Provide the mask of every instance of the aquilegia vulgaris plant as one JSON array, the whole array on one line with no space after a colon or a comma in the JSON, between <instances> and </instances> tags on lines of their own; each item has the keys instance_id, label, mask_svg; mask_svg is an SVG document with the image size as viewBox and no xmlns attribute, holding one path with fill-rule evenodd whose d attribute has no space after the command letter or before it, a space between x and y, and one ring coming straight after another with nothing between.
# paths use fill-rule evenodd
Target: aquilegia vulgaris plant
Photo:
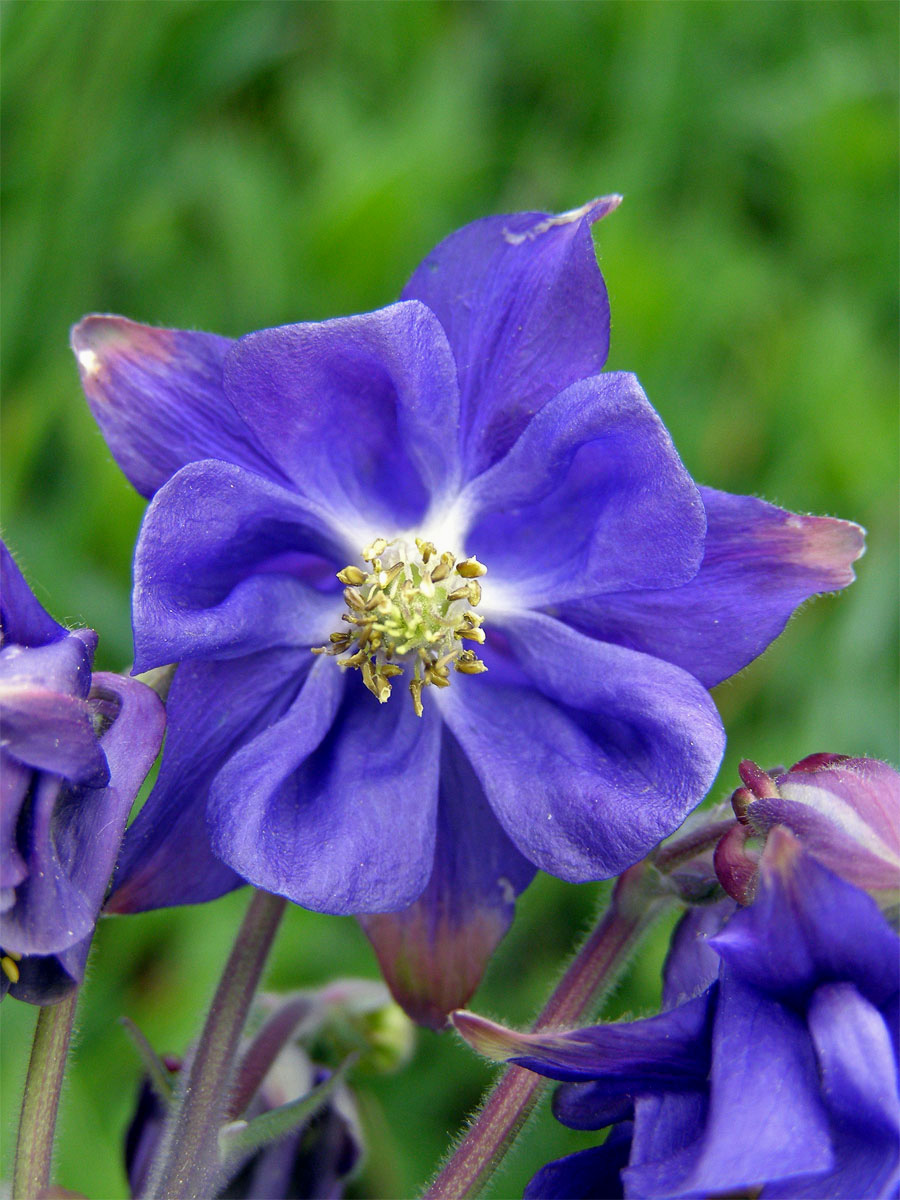
<instances>
[{"instance_id":1,"label":"aquilegia vulgaris plant","mask_svg":"<svg viewBox=\"0 0 900 1200\"><path fill-rule=\"evenodd\" d=\"M354 980L276 999L251 1037L244 1027L285 902L361 919L394 997L414 1020L440 1030L473 992L538 868L570 883L617 878L608 907L527 1035L457 1011L455 1024L476 1047L519 1065L504 1076L427 1193L436 1200L476 1194L515 1139L546 1075L580 1082L556 1103L560 1119L613 1131L604 1145L545 1168L529 1188L533 1196L812 1196L889 1195L896 1186L896 936L888 925L899 857L896 776L887 765L823 754L770 774L745 761L734 801L686 819L710 791L724 751L725 731L709 690L756 659L808 597L849 585L864 533L849 521L802 515L695 484L633 373L606 372L610 310L590 231L621 199L610 195L563 214L520 213L478 220L443 240L418 267L397 302L371 313L263 330L238 338L152 327L118 316L87 316L71 332L87 402L122 470L149 503L134 550L134 669L165 698L167 733L157 779L125 835L104 911L121 914L211 900L246 883L256 889L198 1040L181 1059L160 1059L137 1028L129 1028L144 1064L140 1109L128 1135L127 1168L134 1195L160 1198L229 1195L340 1196L365 1144L347 1091L358 1062L394 1068L406 1057L411 1026L398 1005ZM77 983L126 817L160 739L162 706L141 683L90 676L91 636L50 623L7 558L12 585L4 604L3 748L17 763L3 783L4 901L12 916L0 939L6 983L24 978L28 955L82 949ZM654 917L675 904L688 909L670 954L662 1014L624 1025L580 1028ZM13 1196L45 1190L70 1013L38 1025L19 1138ZM79 935L59 944L18 937L19 924L73 922L63 887L37 909L36 857L48 843L70 865L75 833L110 796L118 804L105 851L81 854L93 874ZM129 731L130 695L145 697L121 780L115 749ZM43 669L76 646L78 673ZM43 790L57 798L56 832L45 830ZM41 754L49 737L72 752L62 764ZM54 1064L42 1089L37 1062Z\"/></svg>"}]
</instances>

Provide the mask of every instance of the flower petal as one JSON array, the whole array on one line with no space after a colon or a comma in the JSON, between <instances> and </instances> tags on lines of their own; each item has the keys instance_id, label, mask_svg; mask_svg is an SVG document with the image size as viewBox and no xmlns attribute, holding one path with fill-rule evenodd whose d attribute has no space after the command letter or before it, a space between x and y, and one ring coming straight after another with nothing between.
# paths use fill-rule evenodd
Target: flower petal
<instances>
[{"instance_id":1,"label":"flower petal","mask_svg":"<svg viewBox=\"0 0 900 1200\"><path fill-rule=\"evenodd\" d=\"M5 976L0 981L0 996L5 995L7 989L12 996L21 1002L42 1006L57 1004L82 982L92 938L88 936L69 948L50 955L27 955L17 964L20 979L11 986Z\"/></svg>"},{"instance_id":2,"label":"flower petal","mask_svg":"<svg viewBox=\"0 0 900 1200\"><path fill-rule=\"evenodd\" d=\"M715 903L688 909L674 930L664 965L663 1003L665 1008L669 1008L704 991L718 976L721 963L718 956L708 943L709 938L720 931L723 924L734 911L736 905L729 899Z\"/></svg>"},{"instance_id":3,"label":"flower petal","mask_svg":"<svg viewBox=\"0 0 900 1200\"><path fill-rule=\"evenodd\" d=\"M90 692L92 659L96 643L96 634L89 630L80 630L73 634L65 633L63 637L37 647L9 644L0 651L0 686L20 691L31 689L61 694L74 700L85 700Z\"/></svg>"},{"instance_id":4,"label":"flower petal","mask_svg":"<svg viewBox=\"0 0 900 1200\"><path fill-rule=\"evenodd\" d=\"M532 418L509 453L466 488L458 503L472 514L466 547L489 565L491 585L497 577L515 607L530 608L598 593L682 584L696 575L703 555L706 518L700 496L676 452L669 435L632 374L610 373L577 382L552 399ZM488 584L486 601L493 596Z\"/></svg>"},{"instance_id":5,"label":"flower petal","mask_svg":"<svg viewBox=\"0 0 900 1200\"><path fill-rule=\"evenodd\" d=\"M225 397L221 368L232 340L211 334L149 327L117 316L91 315L72 328L71 340L88 403L120 468L139 492L149 497L181 467L197 459L219 458L278 479L279 473L252 432Z\"/></svg>"},{"instance_id":6,"label":"flower petal","mask_svg":"<svg viewBox=\"0 0 900 1200\"><path fill-rule=\"evenodd\" d=\"M549 1163L534 1175L523 1192L523 1200L605 1200L618 1200L623 1194L620 1172L627 1164L631 1146L631 1123L614 1129L602 1145L577 1152Z\"/></svg>"},{"instance_id":7,"label":"flower petal","mask_svg":"<svg viewBox=\"0 0 900 1200\"><path fill-rule=\"evenodd\" d=\"M48 614L36 599L4 542L0 539L0 646L17 645L29 647L38 647L65 637L67 631Z\"/></svg>"},{"instance_id":8,"label":"flower petal","mask_svg":"<svg viewBox=\"0 0 900 1200\"><path fill-rule=\"evenodd\" d=\"M645 655L592 641L547 616L531 614L504 617L502 631L493 630L481 652L490 673L455 684L437 697L447 721L475 767L491 805L513 842L530 860L549 872L574 883L617 875L678 827L687 812L704 797L715 776L724 747L724 735L716 709L706 691L685 672Z\"/></svg>"},{"instance_id":9,"label":"flower petal","mask_svg":"<svg viewBox=\"0 0 900 1200\"><path fill-rule=\"evenodd\" d=\"M108 912L131 912L214 899L245 882L213 854L206 818L207 797L212 780L236 749L282 716L293 700L308 668L307 652L283 648L225 661L187 662L177 668L167 702L169 728L158 779L145 804L126 833L113 891L105 907Z\"/></svg>"},{"instance_id":10,"label":"flower petal","mask_svg":"<svg viewBox=\"0 0 900 1200\"><path fill-rule=\"evenodd\" d=\"M737 912L721 933L709 941L716 951L740 976L759 989L798 1003L804 1003L815 988L829 981L852 981L863 996L879 1007L898 992L897 963L900 958L900 939L891 929L874 900L815 861L781 825L770 832L760 866L760 885L754 904Z\"/></svg>"},{"instance_id":11,"label":"flower petal","mask_svg":"<svg viewBox=\"0 0 900 1200\"><path fill-rule=\"evenodd\" d=\"M864 552L863 532L858 525L830 518L795 515L757 499L700 488L708 519L705 557L696 578L678 588L604 596L565 605L559 615L591 636L651 653L686 669L708 687L713 687L751 662L781 633L795 608L814 594L845 588L855 577L850 565Z\"/></svg>"},{"instance_id":12,"label":"flower petal","mask_svg":"<svg viewBox=\"0 0 900 1200\"><path fill-rule=\"evenodd\" d=\"M431 495L440 498L457 483L456 431L458 424L458 391L455 365L444 333L433 314L422 303L398 303L376 312L318 323L292 325L249 334L237 343L225 362L225 386L229 397L304 496L338 514L358 542L356 553L377 534L391 534L421 521Z\"/></svg>"},{"instance_id":13,"label":"flower petal","mask_svg":"<svg viewBox=\"0 0 900 1200\"><path fill-rule=\"evenodd\" d=\"M284 488L232 464L209 460L187 465L157 493L147 512L136 549L133 610L137 671L192 658L235 657L278 646L308 646L326 640L339 623L343 605L334 572L340 565L341 549L321 512ZM318 563L319 579L309 573ZM310 578L324 587L310 586Z\"/></svg>"},{"instance_id":14,"label":"flower petal","mask_svg":"<svg viewBox=\"0 0 900 1200\"><path fill-rule=\"evenodd\" d=\"M346 677L333 659L319 658L292 708L231 758L213 784L207 809L213 845L220 858L252 883L313 910L337 913L392 911L408 905L423 891L432 869L437 809L439 716L431 705L419 721L411 704L397 699L380 706L355 673L346 682L346 696L339 712Z\"/></svg>"},{"instance_id":15,"label":"flower petal","mask_svg":"<svg viewBox=\"0 0 900 1200\"><path fill-rule=\"evenodd\" d=\"M69 786L53 775L37 775L33 792L21 817L29 826L24 838L30 846L27 877L17 888L15 904L4 915L3 948L27 955L46 955L73 947L92 933L115 864L125 827L135 796L160 747L165 719L163 706L155 693L137 681L103 673L95 675L95 693L116 715L100 741L105 764L109 761L108 787ZM82 957L78 955L69 965L74 968L86 958L87 946Z\"/></svg>"},{"instance_id":16,"label":"flower petal","mask_svg":"<svg viewBox=\"0 0 900 1200\"><path fill-rule=\"evenodd\" d=\"M858 994L853 985L839 983L818 988L810 1006L808 1020L818 1059L823 1091L833 1119L834 1169L825 1175L818 1174L807 1180L795 1180L786 1188L766 1188L763 1196L826 1197L835 1200L856 1200L860 1197L890 1197L896 1195L900 1146L900 1099L898 1095L896 1054L891 1043L890 1031L882 1015Z\"/></svg>"},{"instance_id":17,"label":"flower petal","mask_svg":"<svg viewBox=\"0 0 900 1200\"><path fill-rule=\"evenodd\" d=\"M602 1080L583 1083L565 1083L555 1090L552 1102L553 1114L557 1120L571 1128L581 1130L598 1130L620 1121L633 1119L634 1113L634 1098L623 1091L618 1080Z\"/></svg>"},{"instance_id":18,"label":"flower petal","mask_svg":"<svg viewBox=\"0 0 900 1200\"><path fill-rule=\"evenodd\" d=\"M630 1163L622 1172L626 1197L652 1197L656 1200L665 1197L682 1197L684 1193L680 1183L695 1161L700 1147L700 1136L707 1118L708 1104L706 1088L690 1092L640 1096L636 1103Z\"/></svg>"},{"instance_id":19,"label":"flower petal","mask_svg":"<svg viewBox=\"0 0 900 1200\"><path fill-rule=\"evenodd\" d=\"M819 1081L809 1036L802 1020L788 1009L749 986L726 970L722 977L714 1026L709 1113L698 1159L682 1185L685 1195L726 1193L759 1184L761 1180L790 1178L831 1168L833 1158L828 1117L821 1099Z\"/></svg>"},{"instance_id":20,"label":"flower petal","mask_svg":"<svg viewBox=\"0 0 900 1200\"><path fill-rule=\"evenodd\" d=\"M20 838L29 846L27 878L16 888L15 904L3 914L3 946L5 950L24 955L46 955L65 948L83 939L92 932L96 916L87 900L71 879L56 849L56 827L58 820L65 826L69 815L82 799L79 794L71 795L57 776L40 772L18 821ZM86 802L104 795L104 790L98 790Z\"/></svg>"},{"instance_id":21,"label":"flower petal","mask_svg":"<svg viewBox=\"0 0 900 1200\"><path fill-rule=\"evenodd\" d=\"M16 842L16 830L20 813L32 780L32 770L0 750L0 826L0 914L9 909L15 901L15 888L27 876L28 868Z\"/></svg>"},{"instance_id":22,"label":"flower petal","mask_svg":"<svg viewBox=\"0 0 900 1200\"><path fill-rule=\"evenodd\" d=\"M848 982L821 986L813 996L808 1013L808 1023L815 1047L828 1107L843 1122L856 1125L865 1136L886 1140L894 1149L895 1156L900 1143L900 1097L898 1093L897 1064L889 1032L881 1013Z\"/></svg>"},{"instance_id":23,"label":"flower petal","mask_svg":"<svg viewBox=\"0 0 900 1200\"><path fill-rule=\"evenodd\" d=\"M540 213L520 213L478 220L446 238L423 260L404 290L403 299L420 299L434 312L446 332L458 368L466 477L470 479L506 453L534 411L574 381L598 374L606 359L609 343L609 302L597 263L589 226L619 205L620 196L608 196L591 202L577 210L556 216Z\"/></svg>"},{"instance_id":24,"label":"flower petal","mask_svg":"<svg viewBox=\"0 0 900 1200\"><path fill-rule=\"evenodd\" d=\"M642 1092L692 1089L704 1083L709 1067L709 1021L710 995L705 994L670 1011L643 1020L555 1032L520 1033L466 1011L453 1013L454 1027L477 1052L496 1061L512 1062L548 1077L565 1081L602 1080L618 1085L623 1097Z\"/></svg>"},{"instance_id":25,"label":"flower petal","mask_svg":"<svg viewBox=\"0 0 900 1200\"><path fill-rule=\"evenodd\" d=\"M42 688L2 684L0 688L0 716L3 728L4 756L9 755L26 765L80 783L96 787L105 785L109 777L108 766L93 727L89 710L85 702L75 697Z\"/></svg>"},{"instance_id":26,"label":"flower petal","mask_svg":"<svg viewBox=\"0 0 900 1200\"><path fill-rule=\"evenodd\" d=\"M436 845L432 873L426 889L410 907L398 912L360 917L362 925L374 946L384 975L396 999L415 1020L436 1029L445 1027L448 1013L466 1003L480 982L488 960L514 918L514 897L530 883L536 869L514 847L491 811L474 771L449 730L444 728L442 737Z\"/></svg>"}]
</instances>

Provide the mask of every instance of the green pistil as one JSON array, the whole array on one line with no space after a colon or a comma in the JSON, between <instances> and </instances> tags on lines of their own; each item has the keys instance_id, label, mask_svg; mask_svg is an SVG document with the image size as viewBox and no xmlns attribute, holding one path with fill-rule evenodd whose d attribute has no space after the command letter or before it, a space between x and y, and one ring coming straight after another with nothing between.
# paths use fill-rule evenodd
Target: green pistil
<instances>
[{"instance_id":1,"label":"green pistil","mask_svg":"<svg viewBox=\"0 0 900 1200\"><path fill-rule=\"evenodd\" d=\"M417 716L422 716L422 689L427 686L449 687L451 666L462 674L479 674L487 669L473 651L462 647L464 639L483 644L482 619L475 610L482 593L477 580L487 569L473 557L457 561L451 553L438 555L433 544L416 539L417 554L411 554L405 543L378 538L361 552L369 570L350 564L336 575L346 585L344 593L347 609L341 618L350 628L330 634L330 645L313 648L313 652L348 656L337 660L339 665L360 670L364 684L382 704L391 696L392 679L411 667L410 690Z\"/></svg>"}]
</instances>

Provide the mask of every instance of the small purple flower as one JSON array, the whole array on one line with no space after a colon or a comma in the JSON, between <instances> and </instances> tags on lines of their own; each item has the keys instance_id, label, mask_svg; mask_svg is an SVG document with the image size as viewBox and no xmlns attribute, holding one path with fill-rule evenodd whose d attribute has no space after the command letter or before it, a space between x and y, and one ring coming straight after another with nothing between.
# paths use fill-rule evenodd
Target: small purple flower
<instances>
[{"instance_id":1,"label":"small purple flower","mask_svg":"<svg viewBox=\"0 0 900 1200\"><path fill-rule=\"evenodd\" d=\"M170 731L157 786L129 833L113 907L119 911L206 900L245 880L319 911L360 914L396 993L419 1018L436 1024L474 988L536 867L573 882L615 876L676 828L708 790L721 758L725 734L707 690L759 655L807 596L847 586L863 543L859 527L831 519L795 516L757 500L695 487L634 375L601 372L609 345L609 306L589 227L619 203L611 196L560 216L526 213L479 220L452 235L427 256L395 305L370 314L254 332L236 342L206 334L148 328L118 317L88 316L71 335L85 392L117 461L150 503L136 550L134 603L137 670L178 662L168 706Z\"/></svg>"},{"instance_id":2,"label":"small purple flower","mask_svg":"<svg viewBox=\"0 0 900 1200\"><path fill-rule=\"evenodd\" d=\"M364 1150L360 1124L351 1092L342 1083L324 1108L300 1126L244 1159L214 1194L223 1200L339 1200L344 1194L344 1182L359 1167ZM236 1118L247 1121L301 1098L330 1077L330 1071L312 1062L297 1044L284 1045L259 1087ZM125 1138L125 1165L132 1197L145 1196L154 1159L164 1138L165 1108L146 1079L139 1087L137 1106ZM174 1081L182 1067L179 1059L168 1057L162 1061Z\"/></svg>"},{"instance_id":3,"label":"small purple flower","mask_svg":"<svg viewBox=\"0 0 900 1200\"><path fill-rule=\"evenodd\" d=\"M677 931L666 967L663 1013L647 1020L548 1034L517 1034L468 1013L455 1014L456 1025L477 1050L568 1082L556 1095L555 1110L560 1121L579 1129L597 1129L618 1123L605 1144L546 1166L525 1191L531 1197L701 1198L735 1194L839 1200L897 1196L900 1155L897 1030L900 1013L900 940L869 896L822 866L781 826L771 832L761 863L759 892L753 905L735 912L731 902L689 912Z\"/></svg>"},{"instance_id":4,"label":"small purple flower","mask_svg":"<svg viewBox=\"0 0 900 1200\"><path fill-rule=\"evenodd\" d=\"M764 837L776 824L786 825L810 853L836 873L888 903L896 902L900 889L900 773L887 764L876 760L832 754L815 754L802 759L786 772L766 773L750 761L741 762L739 770L745 786L736 791L731 800L738 817L751 832Z\"/></svg>"},{"instance_id":5,"label":"small purple flower","mask_svg":"<svg viewBox=\"0 0 900 1200\"><path fill-rule=\"evenodd\" d=\"M4 544L0 541L0 705L2 785L0 827L0 991L34 1004L53 1004L81 980L93 930L114 867L129 810L161 743L165 716L157 696L137 681L90 670L97 639L93 630L68 631L52 619L36 600Z\"/></svg>"}]
</instances>

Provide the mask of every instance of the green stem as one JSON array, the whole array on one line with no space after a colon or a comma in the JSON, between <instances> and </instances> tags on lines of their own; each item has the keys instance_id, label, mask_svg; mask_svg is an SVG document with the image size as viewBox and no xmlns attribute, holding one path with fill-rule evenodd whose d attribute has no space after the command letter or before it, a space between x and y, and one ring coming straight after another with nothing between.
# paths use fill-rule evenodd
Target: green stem
<instances>
[{"instance_id":1,"label":"green stem","mask_svg":"<svg viewBox=\"0 0 900 1200\"><path fill-rule=\"evenodd\" d=\"M199 1041L167 1124L167 1136L146 1194L156 1200L191 1200L212 1194L209 1188L219 1171L218 1140L220 1127L226 1122L236 1052L246 1018L286 904L283 898L256 890L250 904L225 967Z\"/></svg>"},{"instance_id":2,"label":"green stem","mask_svg":"<svg viewBox=\"0 0 900 1200\"><path fill-rule=\"evenodd\" d=\"M49 1187L53 1146L60 1095L71 1036L78 993L76 988L58 1004L40 1008L36 1024L25 1086L16 1150L12 1187L12 1200L32 1200Z\"/></svg>"},{"instance_id":3,"label":"green stem","mask_svg":"<svg viewBox=\"0 0 900 1200\"><path fill-rule=\"evenodd\" d=\"M579 1024L594 1012L602 994L611 986L641 936L669 902L645 887L647 865L641 862L624 873L617 882L609 908L576 955L533 1026L534 1032L551 1027L563 1028ZM548 1084L544 1078L519 1066L508 1066L496 1084L460 1144L425 1194L422 1200L459 1200L476 1195L484 1188L511 1147L534 1106Z\"/></svg>"}]
</instances>

